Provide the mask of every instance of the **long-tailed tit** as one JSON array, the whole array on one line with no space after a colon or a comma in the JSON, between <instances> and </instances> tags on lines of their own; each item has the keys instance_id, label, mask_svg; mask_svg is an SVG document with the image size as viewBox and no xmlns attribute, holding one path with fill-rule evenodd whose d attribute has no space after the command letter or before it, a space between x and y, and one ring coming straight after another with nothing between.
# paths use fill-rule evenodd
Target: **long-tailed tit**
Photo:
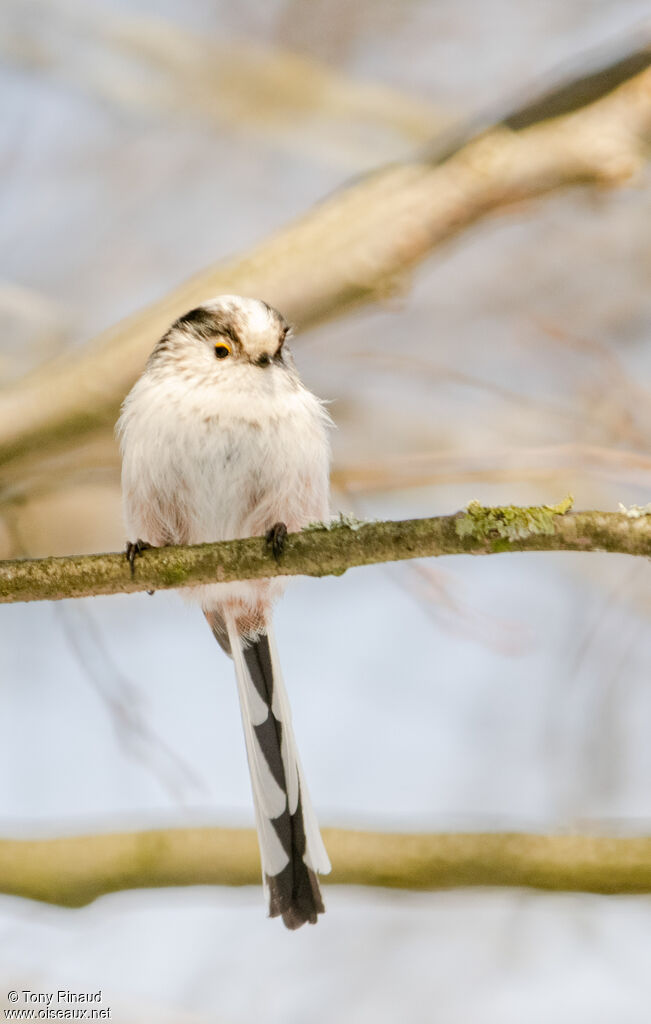
<instances>
[{"instance_id":1,"label":"long-tailed tit","mask_svg":"<svg viewBox=\"0 0 651 1024\"><path fill-rule=\"evenodd\" d=\"M320 401L302 385L285 341L289 328L282 315L263 302L236 296L221 296L200 306L178 319L154 348L145 369L124 402L117 428L121 444L123 500L130 558L146 545L194 544L265 534L273 545L281 544L285 533L327 518L329 502L329 418ZM304 780L272 630L272 604L285 585L280 578L189 587L183 595L199 603L217 641L234 660L252 786L263 873L271 917L278 916L293 930L324 911L316 873L328 873L330 866Z\"/></svg>"}]
</instances>

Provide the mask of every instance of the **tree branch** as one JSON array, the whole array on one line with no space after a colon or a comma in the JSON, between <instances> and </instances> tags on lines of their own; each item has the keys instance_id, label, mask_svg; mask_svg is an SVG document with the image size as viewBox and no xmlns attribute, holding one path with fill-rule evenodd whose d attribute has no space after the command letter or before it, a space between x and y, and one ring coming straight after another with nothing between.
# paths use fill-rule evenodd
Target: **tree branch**
<instances>
[{"instance_id":1,"label":"tree branch","mask_svg":"<svg viewBox=\"0 0 651 1024\"><path fill-rule=\"evenodd\" d=\"M482 555L510 551L604 551L651 557L651 516L642 510L616 513L600 511L569 513L570 498L556 506L484 508L473 501L464 513L424 519L367 523L345 518L289 535L281 557L276 562L262 537L185 547L160 548L144 552L137 561L133 576L123 553L0 561L0 603L68 598L179 587L283 575L341 575L350 567L414 558L456 554Z\"/></svg>"},{"instance_id":2,"label":"tree branch","mask_svg":"<svg viewBox=\"0 0 651 1024\"><path fill-rule=\"evenodd\" d=\"M17 462L76 445L81 438L112 428L118 407L156 341L179 314L218 292L235 292L264 296L301 327L312 325L360 303L372 301L404 286L405 275L437 246L497 209L577 184L615 185L632 175L646 157L646 147L651 135L651 50L647 45L628 57L551 90L540 100L529 102L490 128L483 119L458 133L454 141L440 142L426 155L382 168L341 190L241 258L205 270L156 303L102 334L84 350L64 354L0 394L0 465L3 485L15 485Z\"/></svg>"},{"instance_id":3,"label":"tree branch","mask_svg":"<svg viewBox=\"0 0 651 1024\"><path fill-rule=\"evenodd\" d=\"M330 828L322 831L334 868L326 880L333 884L361 885L420 890L433 890L461 886L524 886L546 890L606 893L651 893L651 837L544 836L512 833L388 834ZM247 885L260 883L260 861L254 829L186 828L44 839L0 839L0 889L2 893L70 907L84 906L103 894L127 889L195 885Z\"/></svg>"}]
</instances>

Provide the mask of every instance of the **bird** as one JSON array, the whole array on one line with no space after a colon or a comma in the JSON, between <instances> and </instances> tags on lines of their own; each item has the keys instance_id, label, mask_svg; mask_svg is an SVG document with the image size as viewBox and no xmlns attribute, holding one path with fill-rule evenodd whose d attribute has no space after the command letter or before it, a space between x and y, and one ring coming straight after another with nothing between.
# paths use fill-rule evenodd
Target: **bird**
<instances>
[{"instance_id":1,"label":"bird","mask_svg":"<svg viewBox=\"0 0 651 1024\"><path fill-rule=\"evenodd\" d=\"M262 300L234 295L215 296L177 318L152 350L144 369L123 402L116 430L121 449L123 514L128 538L126 554L131 564L148 547L194 544L255 536L265 537L275 557L280 557L286 535L329 517L330 417L323 402L302 384L289 348L290 325L278 311ZM264 885L270 917L280 917L290 930L316 921L325 910L317 875L330 872L330 864L304 778L272 626L273 605L284 589L286 578L276 577L248 581L204 584L183 589L183 596L200 606L217 642L234 662L251 783Z\"/></svg>"}]
</instances>

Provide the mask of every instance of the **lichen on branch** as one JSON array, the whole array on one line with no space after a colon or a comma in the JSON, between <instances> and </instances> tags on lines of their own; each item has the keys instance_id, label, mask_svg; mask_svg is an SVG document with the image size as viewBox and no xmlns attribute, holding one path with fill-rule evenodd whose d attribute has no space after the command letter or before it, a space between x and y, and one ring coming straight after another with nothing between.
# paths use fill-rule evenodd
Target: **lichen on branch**
<instances>
[{"instance_id":1,"label":"lichen on branch","mask_svg":"<svg viewBox=\"0 0 651 1024\"><path fill-rule=\"evenodd\" d=\"M459 538L469 537L482 541L500 538L509 541L521 540L533 535L552 535L554 531L554 517L565 514L571 510L573 503L572 495L555 505L545 505L524 507L510 506L483 507L478 501L472 501L468 504L465 514L459 518L456 524L456 531Z\"/></svg>"}]
</instances>

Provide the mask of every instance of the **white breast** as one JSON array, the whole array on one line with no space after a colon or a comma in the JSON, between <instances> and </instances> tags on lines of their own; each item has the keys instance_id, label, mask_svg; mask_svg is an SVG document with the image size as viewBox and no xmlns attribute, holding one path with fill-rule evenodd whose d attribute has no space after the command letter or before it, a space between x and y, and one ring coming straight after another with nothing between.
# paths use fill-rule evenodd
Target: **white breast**
<instances>
[{"instance_id":1,"label":"white breast","mask_svg":"<svg viewBox=\"0 0 651 1024\"><path fill-rule=\"evenodd\" d=\"M228 387L193 385L175 376L163 379L144 373L127 398L118 426L123 456L123 491L124 511L129 540L141 539L153 544L195 543L262 534L277 521L284 521L290 531L328 517L329 448L326 431L328 418L319 400L281 370L257 368L232 377Z\"/></svg>"}]
</instances>

